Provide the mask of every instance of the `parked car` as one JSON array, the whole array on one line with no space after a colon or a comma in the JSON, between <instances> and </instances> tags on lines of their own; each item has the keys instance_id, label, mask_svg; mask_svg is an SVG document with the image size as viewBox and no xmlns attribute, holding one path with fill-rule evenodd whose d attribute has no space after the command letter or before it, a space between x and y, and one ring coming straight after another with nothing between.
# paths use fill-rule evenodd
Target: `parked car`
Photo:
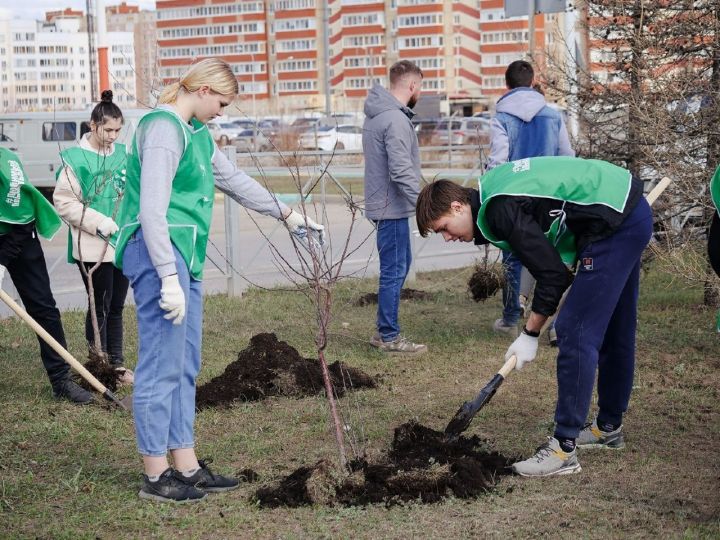
<instances>
[{"instance_id":1,"label":"parked car","mask_svg":"<svg viewBox=\"0 0 720 540\"><path fill-rule=\"evenodd\" d=\"M234 122L217 122L223 135L227 136L231 143L238 135L242 131L247 128ZM252 126L252 122L250 122L250 126Z\"/></svg>"},{"instance_id":2,"label":"parked car","mask_svg":"<svg viewBox=\"0 0 720 540\"><path fill-rule=\"evenodd\" d=\"M290 126L290 131L296 133L302 133L310 129L314 128L314 126L321 124L321 119L318 117L312 117L308 118L297 118Z\"/></svg>"},{"instance_id":3,"label":"parked car","mask_svg":"<svg viewBox=\"0 0 720 540\"><path fill-rule=\"evenodd\" d=\"M213 122L208 122L206 125L214 141L220 146L225 146L230 144L230 140L228 136L224 134L222 130L218 124Z\"/></svg>"},{"instance_id":4,"label":"parked car","mask_svg":"<svg viewBox=\"0 0 720 540\"><path fill-rule=\"evenodd\" d=\"M245 130L240 133L233 143L239 152L265 152L272 151L274 147L271 141L262 128L256 130L251 128Z\"/></svg>"},{"instance_id":5,"label":"parked car","mask_svg":"<svg viewBox=\"0 0 720 540\"><path fill-rule=\"evenodd\" d=\"M468 118L446 119L437 124L434 136L436 143L440 146L449 144L456 145L467 145L488 144L490 139L490 123L487 119L475 117Z\"/></svg>"},{"instance_id":6,"label":"parked car","mask_svg":"<svg viewBox=\"0 0 720 540\"><path fill-rule=\"evenodd\" d=\"M240 130L244 130L253 128L255 122L249 119L238 119L236 120L229 121L232 125Z\"/></svg>"},{"instance_id":7,"label":"parked car","mask_svg":"<svg viewBox=\"0 0 720 540\"><path fill-rule=\"evenodd\" d=\"M412 124L413 122L414 129L417 135L419 144L424 146L433 144L433 138L439 119L425 118L420 119L413 119Z\"/></svg>"},{"instance_id":8,"label":"parked car","mask_svg":"<svg viewBox=\"0 0 720 540\"><path fill-rule=\"evenodd\" d=\"M300 138L300 146L305 149L315 149L327 151L347 149L352 150L362 149L362 128L354 125L321 125L314 129L310 130L303 133Z\"/></svg>"}]
</instances>

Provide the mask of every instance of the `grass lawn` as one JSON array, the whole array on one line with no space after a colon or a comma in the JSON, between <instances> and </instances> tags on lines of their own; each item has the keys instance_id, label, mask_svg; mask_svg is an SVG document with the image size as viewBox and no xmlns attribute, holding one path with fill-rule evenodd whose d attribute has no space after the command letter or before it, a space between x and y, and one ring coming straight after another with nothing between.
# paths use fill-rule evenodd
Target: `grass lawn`
<instances>
[{"instance_id":1,"label":"grass lawn","mask_svg":"<svg viewBox=\"0 0 720 540\"><path fill-rule=\"evenodd\" d=\"M625 421L627 448L620 452L586 451L581 454L582 474L539 480L503 476L495 492L471 501L449 499L439 504L342 508L259 509L248 499L257 485L243 484L239 490L190 506L173 506L139 501L140 461L135 448L132 420L128 414L95 406L83 408L53 401L39 358L36 337L16 319L0 321L0 509L1 537L18 538L461 538L497 537L666 538L720 538L720 338L713 332L714 312L701 308L701 290L681 288L666 275L652 272L642 277L635 389ZM338 289L328 360L341 360L383 378L379 389L354 393L340 401L355 430L364 430L370 455L388 447L393 428L411 419L441 431L463 401L472 397L500 366L509 339L491 333L490 325L499 312L500 298L476 305L464 292L469 270L421 274L413 287L438 293L436 300L401 304L401 319L407 336L428 343L431 352L415 358L388 358L366 345L374 326L375 306L355 307L352 300L376 287L374 281L348 281ZM301 465L336 456L324 397L297 399L280 398L197 414L198 455L215 459L214 467L223 474L253 468L264 482L275 480ZM302 296L286 292L253 290L237 301L218 296L206 298L202 383L219 374L256 333L270 330L308 356L312 356L312 311ZM543 344L536 362L511 376L469 429L505 455L528 455L551 433L555 396L554 351ZM71 352L83 356L83 312L62 314ZM136 340L134 310L126 310L128 365L135 364Z\"/></svg>"}]
</instances>

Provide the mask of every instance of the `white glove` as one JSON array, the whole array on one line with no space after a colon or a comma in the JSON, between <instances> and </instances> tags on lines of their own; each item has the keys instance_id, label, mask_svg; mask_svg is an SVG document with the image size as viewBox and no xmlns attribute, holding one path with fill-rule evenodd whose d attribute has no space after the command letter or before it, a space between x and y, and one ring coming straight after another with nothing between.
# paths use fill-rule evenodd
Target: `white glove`
<instances>
[{"instance_id":1,"label":"white glove","mask_svg":"<svg viewBox=\"0 0 720 540\"><path fill-rule=\"evenodd\" d=\"M284 220L287 228L293 235L297 236L300 240L304 240L307 234L308 229L310 230L311 234L320 246L324 245L324 226L316 223L309 217L292 210L290 214Z\"/></svg>"},{"instance_id":2,"label":"white glove","mask_svg":"<svg viewBox=\"0 0 720 540\"><path fill-rule=\"evenodd\" d=\"M512 355L516 355L516 361L515 370L521 370L524 364L534 360L536 356L538 347L538 338L527 335L523 332L510 346L507 351L505 357L505 361L509 360Z\"/></svg>"},{"instance_id":3,"label":"white glove","mask_svg":"<svg viewBox=\"0 0 720 540\"><path fill-rule=\"evenodd\" d=\"M0 288L6 271L6 268L2 265L0 265Z\"/></svg>"},{"instance_id":4,"label":"white glove","mask_svg":"<svg viewBox=\"0 0 720 540\"><path fill-rule=\"evenodd\" d=\"M119 230L117 223L110 217L106 217L97 225L97 232L105 238L109 238Z\"/></svg>"},{"instance_id":5,"label":"white glove","mask_svg":"<svg viewBox=\"0 0 720 540\"><path fill-rule=\"evenodd\" d=\"M169 312L163 317L168 320L172 320L174 325L178 325L182 323L186 310L184 293L180 285L178 275L174 274L161 278L161 297L159 304L162 309Z\"/></svg>"}]
</instances>

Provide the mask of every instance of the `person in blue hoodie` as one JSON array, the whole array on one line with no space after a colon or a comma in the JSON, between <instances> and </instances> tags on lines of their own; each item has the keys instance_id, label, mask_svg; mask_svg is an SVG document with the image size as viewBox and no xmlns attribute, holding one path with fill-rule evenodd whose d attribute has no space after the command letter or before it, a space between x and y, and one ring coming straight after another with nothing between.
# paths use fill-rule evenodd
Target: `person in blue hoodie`
<instances>
[{"instance_id":1,"label":"person in blue hoodie","mask_svg":"<svg viewBox=\"0 0 720 540\"><path fill-rule=\"evenodd\" d=\"M418 139L410 119L416 114L412 110L420 96L423 76L420 67L407 60L402 60L392 66L389 73L390 86L388 90L377 84L370 90L364 106L365 118L362 139L365 162L364 179L365 209L367 218L375 223L377 231L376 239L380 265L376 332L369 343L383 352L412 354L425 352L428 348L423 344L414 343L401 335L398 317L401 289L410 268L411 260L411 248L408 218L414 215L421 174Z\"/></svg>"},{"instance_id":2,"label":"person in blue hoodie","mask_svg":"<svg viewBox=\"0 0 720 540\"><path fill-rule=\"evenodd\" d=\"M498 100L496 107L496 115L491 124L490 155L487 170L511 161L539 156L576 156L570 144L566 127L560 113L548 106L543 95L533 87L534 79L534 71L530 63L522 60L511 62L505 73L506 85L509 91ZM520 302L520 285L522 266L519 259L509 252L503 251L503 264L505 268L506 283L503 289L503 315L492 324L495 331L516 334L518 323L524 312ZM553 328L549 330L550 343L554 345L557 339Z\"/></svg>"}]
</instances>

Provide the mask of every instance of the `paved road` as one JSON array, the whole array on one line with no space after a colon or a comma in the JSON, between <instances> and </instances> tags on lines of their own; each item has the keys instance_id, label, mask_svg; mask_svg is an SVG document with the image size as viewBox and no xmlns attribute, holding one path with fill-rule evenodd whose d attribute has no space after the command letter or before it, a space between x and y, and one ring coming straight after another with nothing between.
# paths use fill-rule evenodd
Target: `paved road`
<instances>
[{"instance_id":1,"label":"paved road","mask_svg":"<svg viewBox=\"0 0 720 540\"><path fill-rule=\"evenodd\" d=\"M263 286L288 284L288 278L280 271L278 261L269 245L268 240L293 264L298 263L287 230L274 219L247 212L238 206L238 239L236 243L239 262L235 270L239 287L243 289L253 284ZM348 209L341 201L328 198L324 222L329 225L330 248L327 255L338 259L352 226L349 245L351 253L343 263L343 273L359 277L377 276L378 264L372 223L358 215L354 223ZM76 266L65 263L67 232L62 229L51 242L42 241L47 263L50 271L52 291L61 310L83 308L87 305L85 292ZM473 244L446 244L439 235L431 235L428 239L415 238L415 270L423 271L462 267L471 264L481 253ZM204 288L205 294L224 293L228 290L228 275L226 271L226 237L223 199L218 196L214 209L214 216L205 270ZM10 279L6 278L3 284L4 289L17 298ZM315 206L308 210L312 217L321 207L319 199L314 199ZM0 318L12 313L6 305L0 305ZM258 228L268 237L264 238Z\"/></svg>"}]
</instances>

